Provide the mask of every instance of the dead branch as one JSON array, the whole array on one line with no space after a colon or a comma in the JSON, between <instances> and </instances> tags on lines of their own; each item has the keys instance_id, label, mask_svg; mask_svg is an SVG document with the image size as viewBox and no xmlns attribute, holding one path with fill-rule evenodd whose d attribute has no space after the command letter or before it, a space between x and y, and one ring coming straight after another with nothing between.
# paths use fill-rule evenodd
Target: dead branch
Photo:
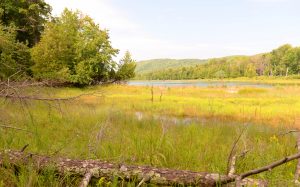
<instances>
[{"instance_id":1,"label":"dead branch","mask_svg":"<svg viewBox=\"0 0 300 187\"><path fill-rule=\"evenodd\" d=\"M291 161L296 159L300 158L300 153L295 154L290 156L288 156L282 159L272 163L266 166L246 172L240 175L242 179L252 175L258 174L265 171L270 171L274 168Z\"/></svg>"},{"instance_id":2,"label":"dead branch","mask_svg":"<svg viewBox=\"0 0 300 187\"><path fill-rule=\"evenodd\" d=\"M68 101L77 99L84 96L89 96L94 95L95 97L97 93L99 94L100 92L92 92L94 93L81 94L73 97L59 98L48 98L44 97L30 96L17 95L13 94L8 95L4 94L0 94L0 97L14 99L28 100L45 101Z\"/></svg>"},{"instance_id":3,"label":"dead branch","mask_svg":"<svg viewBox=\"0 0 300 187\"><path fill-rule=\"evenodd\" d=\"M281 165L296 159L299 159L300 157L300 153L295 154L290 156L288 156L280 160L274 162L268 165L264 166L260 168L251 170L236 176L230 177L230 179L225 179L225 181L222 181L222 184L228 184L228 183L236 181L238 178L243 179L250 176L261 173L266 171L270 171L275 168Z\"/></svg>"},{"instance_id":4,"label":"dead branch","mask_svg":"<svg viewBox=\"0 0 300 187\"><path fill-rule=\"evenodd\" d=\"M145 166L134 166L122 164L121 165L104 161L94 160L79 160L55 157L44 156L16 151L7 150L0 152L0 164L9 163L16 166L31 163L37 167L40 170L50 165L54 167L58 173L62 175L69 174L73 174L84 177L83 184L87 184L91 178L99 179L103 177L109 179L113 177L118 177L119 180L134 181L139 185L150 183L156 185L161 185L168 186L166 185L203 186L207 187L219 185L221 181L225 181L228 183L234 179L225 175L221 175L216 173L198 172L178 170ZM257 180L244 179L242 184L253 184L254 180L257 184Z\"/></svg>"},{"instance_id":5,"label":"dead branch","mask_svg":"<svg viewBox=\"0 0 300 187\"><path fill-rule=\"evenodd\" d=\"M0 125L0 128L12 129L15 130L22 131L33 134L34 133L30 131L25 129L14 127L12 126Z\"/></svg>"},{"instance_id":6,"label":"dead branch","mask_svg":"<svg viewBox=\"0 0 300 187\"><path fill-rule=\"evenodd\" d=\"M231 160L230 167L228 174L228 176L232 177L233 176L235 175L236 170L235 165L236 167L236 161L237 159L245 156L249 151L250 150L246 150L244 151L240 154L238 155L234 155Z\"/></svg>"},{"instance_id":7,"label":"dead branch","mask_svg":"<svg viewBox=\"0 0 300 187\"><path fill-rule=\"evenodd\" d=\"M230 172L231 163L233 163L232 161L233 157L233 154L236 147L240 139L248 127L248 125L245 125L245 126L242 130L239 135L234 142L231 149L230 153L228 157L227 164L227 174L231 173ZM235 162L234 160L234 164L235 166ZM234 159L236 159L235 157Z\"/></svg>"},{"instance_id":8,"label":"dead branch","mask_svg":"<svg viewBox=\"0 0 300 187\"><path fill-rule=\"evenodd\" d=\"M295 178L295 183L299 184L300 182L299 183L300 169L300 160L299 158L297 164L295 174L294 180ZM297 136L297 148L299 154L300 152L300 134L298 131Z\"/></svg>"},{"instance_id":9,"label":"dead branch","mask_svg":"<svg viewBox=\"0 0 300 187\"><path fill-rule=\"evenodd\" d=\"M20 152L24 152L25 150L29 145L30 144L25 144L27 145L23 146Z\"/></svg>"},{"instance_id":10,"label":"dead branch","mask_svg":"<svg viewBox=\"0 0 300 187\"><path fill-rule=\"evenodd\" d=\"M90 182L90 181L92 177L92 173L91 172L87 172L84 176L84 177L80 185L78 186L81 187L87 187Z\"/></svg>"}]
</instances>

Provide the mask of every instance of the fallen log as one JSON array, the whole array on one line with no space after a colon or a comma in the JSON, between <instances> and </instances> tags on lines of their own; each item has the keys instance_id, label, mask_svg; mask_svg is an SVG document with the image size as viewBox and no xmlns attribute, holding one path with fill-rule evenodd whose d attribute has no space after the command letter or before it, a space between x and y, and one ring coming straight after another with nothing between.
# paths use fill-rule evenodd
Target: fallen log
<instances>
[{"instance_id":1,"label":"fallen log","mask_svg":"<svg viewBox=\"0 0 300 187\"><path fill-rule=\"evenodd\" d=\"M230 176L222 175L216 173L200 172L186 171L170 169L150 167L151 166L132 166L123 164L119 164L96 160L81 160L56 157L58 158L22 152L18 151L7 150L0 153L0 165L4 165L7 163L17 166L22 164L24 165L30 163L34 164L38 170L41 170L49 165L54 166L59 174L72 174L81 176L83 180L80 186L87 186L92 177L98 179L104 177L107 179L112 179L113 177L117 177L121 180L130 181L135 181L137 184L148 183L165 186L175 185L194 186L220 186L221 182L228 181L234 182ZM266 186L260 180L244 179L241 183L251 185L255 184L259 186ZM230 186L227 183L226 186Z\"/></svg>"}]
</instances>

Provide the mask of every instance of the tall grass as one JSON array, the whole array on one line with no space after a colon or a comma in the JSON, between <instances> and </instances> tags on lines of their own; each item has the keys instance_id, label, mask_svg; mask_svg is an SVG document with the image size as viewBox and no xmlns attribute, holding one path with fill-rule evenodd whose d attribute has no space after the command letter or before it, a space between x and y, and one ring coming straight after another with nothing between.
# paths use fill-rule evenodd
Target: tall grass
<instances>
[{"instance_id":1,"label":"tall grass","mask_svg":"<svg viewBox=\"0 0 300 187\"><path fill-rule=\"evenodd\" d=\"M284 90L275 88L257 92L242 90L234 94L227 92L226 88L207 88L203 89L193 88L156 88L156 94L163 89L164 94L161 102L156 95L153 103L150 99L150 88L145 87L110 86L104 87L80 89L70 88L45 90L52 95L62 97L80 94L98 90L105 96L86 96L72 102L53 102L49 103L33 101L22 104L18 101L6 101L0 107L1 121L5 121L16 127L26 129L32 133L0 128L0 149L21 149L24 145L30 144L26 151L44 154L86 159L101 159L115 162L200 171L226 173L228 155L235 140L247 124L247 129L238 144L236 153L249 150L246 157L238 160L237 169L239 173L267 164L295 152L295 137L291 134L283 136L279 135L295 124L288 119L299 114L298 88L285 88L291 91L286 95ZM0 184L7 185L24 185L30 182L30 186L42 186L48 182L51 186L62 186L66 183L71 184L76 184L76 178L61 179L55 176L50 170L45 174L38 174L29 166L23 168L17 177L10 169L1 169ZM279 180L287 182L292 180L296 163L292 162L278 168L273 171L260 174L255 177L275 181ZM178 118L193 117L187 124L179 120L177 124L170 120L175 116ZM142 119L136 116L137 111L142 113Z\"/></svg>"}]
</instances>

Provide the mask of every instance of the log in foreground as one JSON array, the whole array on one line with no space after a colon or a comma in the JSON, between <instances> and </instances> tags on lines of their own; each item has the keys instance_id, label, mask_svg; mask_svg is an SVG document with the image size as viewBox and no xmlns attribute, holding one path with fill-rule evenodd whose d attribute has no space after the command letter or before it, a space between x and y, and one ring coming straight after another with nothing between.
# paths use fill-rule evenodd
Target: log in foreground
<instances>
[{"instance_id":1,"label":"log in foreground","mask_svg":"<svg viewBox=\"0 0 300 187\"><path fill-rule=\"evenodd\" d=\"M103 177L110 179L117 177L121 180L130 181L134 181L138 183L148 183L165 186L172 185L181 185L204 186L218 186L225 181L230 182L234 181L232 178L225 175L221 175L216 173L198 172L177 170L144 166L132 166L123 164L121 165L104 161L92 160L80 160L57 157L52 157L20 152L21 151L15 151L7 150L0 153L0 165L4 165L5 163L9 163L18 166L18 165L32 163L40 170L49 166L54 166L59 173L63 175L66 174L75 174L83 177L85 185L89 182L90 178L94 178L99 179ZM242 183L251 185L255 184L259 186L265 186L260 180L244 179Z\"/></svg>"}]
</instances>

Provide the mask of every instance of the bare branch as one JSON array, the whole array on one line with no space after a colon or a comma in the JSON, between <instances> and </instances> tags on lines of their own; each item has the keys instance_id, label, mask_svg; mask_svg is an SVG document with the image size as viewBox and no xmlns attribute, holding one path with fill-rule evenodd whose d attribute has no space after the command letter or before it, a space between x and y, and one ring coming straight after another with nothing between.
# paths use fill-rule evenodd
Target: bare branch
<instances>
[{"instance_id":1,"label":"bare branch","mask_svg":"<svg viewBox=\"0 0 300 187\"><path fill-rule=\"evenodd\" d=\"M15 130L22 131L33 134L33 132L29 131L28 130L15 127L12 126L0 125L0 128L12 129Z\"/></svg>"},{"instance_id":2,"label":"bare branch","mask_svg":"<svg viewBox=\"0 0 300 187\"><path fill-rule=\"evenodd\" d=\"M80 185L78 186L81 187L87 187L92 177L92 173L91 172L87 172L84 176L84 177Z\"/></svg>"},{"instance_id":3,"label":"bare branch","mask_svg":"<svg viewBox=\"0 0 300 187\"><path fill-rule=\"evenodd\" d=\"M246 172L240 175L242 179L243 179L249 176L253 175L258 174L265 171L270 171L274 168L291 161L296 159L300 158L300 153L295 154L290 156L288 156L280 160L274 162L266 166Z\"/></svg>"},{"instance_id":4,"label":"bare branch","mask_svg":"<svg viewBox=\"0 0 300 187\"><path fill-rule=\"evenodd\" d=\"M233 176L220 182L223 184L228 184L228 183L236 181L238 179L243 179L250 176L261 173L266 171L270 171L275 168L286 163L300 158L300 153L298 153L293 155L285 157L284 158L274 162L268 165L261 167L260 168L251 170L246 172L239 175Z\"/></svg>"},{"instance_id":5,"label":"bare branch","mask_svg":"<svg viewBox=\"0 0 300 187\"><path fill-rule=\"evenodd\" d=\"M29 145L30 144L26 144L25 147L24 145L20 152L24 152L25 150Z\"/></svg>"},{"instance_id":6,"label":"bare branch","mask_svg":"<svg viewBox=\"0 0 300 187\"><path fill-rule=\"evenodd\" d=\"M248 127L248 123L242 130L237 138L234 142L231 149L230 153L228 157L227 164L227 174L229 174L230 170L230 163L232 163L232 159L234 151L240 139Z\"/></svg>"},{"instance_id":7,"label":"bare branch","mask_svg":"<svg viewBox=\"0 0 300 187\"><path fill-rule=\"evenodd\" d=\"M235 175L236 167L235 169L236 164L236 160L241 157L244 157L249 151L250 150L246 150L241 153L241 154L233 156L231 160L230 167L228 174L228 176L232 177L233 176Z\"/></svg>"},{"instance_id":8,"label":"bare branch","mask_svg":"<svg viewBox=\"0 0 300 187\"><path fill-rule=\"evenodd\" d=\"M300 159L298 159L298 162L296 168L295 175L294 180L295 178L295 183L298 183L299 185L300 181L299 183L300 169ZM298 131L297 136L298 136L297 139L297 148L299 154L300 152L300 134Z\"/></svg>"},{"instance_id":9,"label":"bare branch","mask_svg":"<svg viewBox=\"0 0 300 187\"><path fill-rule=\"evenodd\" d=\"M96 95L96 94L100 92L92 92L94 93L81 94L77 96L64 98L48 98L44 97L30 96L23 96L21 95L17 96L13 94L8 95L4 94L0 94L0 97L14 99L29 100L46 101L68 101L77 99L84 96Z\"/></svg>"}]
</instances>

